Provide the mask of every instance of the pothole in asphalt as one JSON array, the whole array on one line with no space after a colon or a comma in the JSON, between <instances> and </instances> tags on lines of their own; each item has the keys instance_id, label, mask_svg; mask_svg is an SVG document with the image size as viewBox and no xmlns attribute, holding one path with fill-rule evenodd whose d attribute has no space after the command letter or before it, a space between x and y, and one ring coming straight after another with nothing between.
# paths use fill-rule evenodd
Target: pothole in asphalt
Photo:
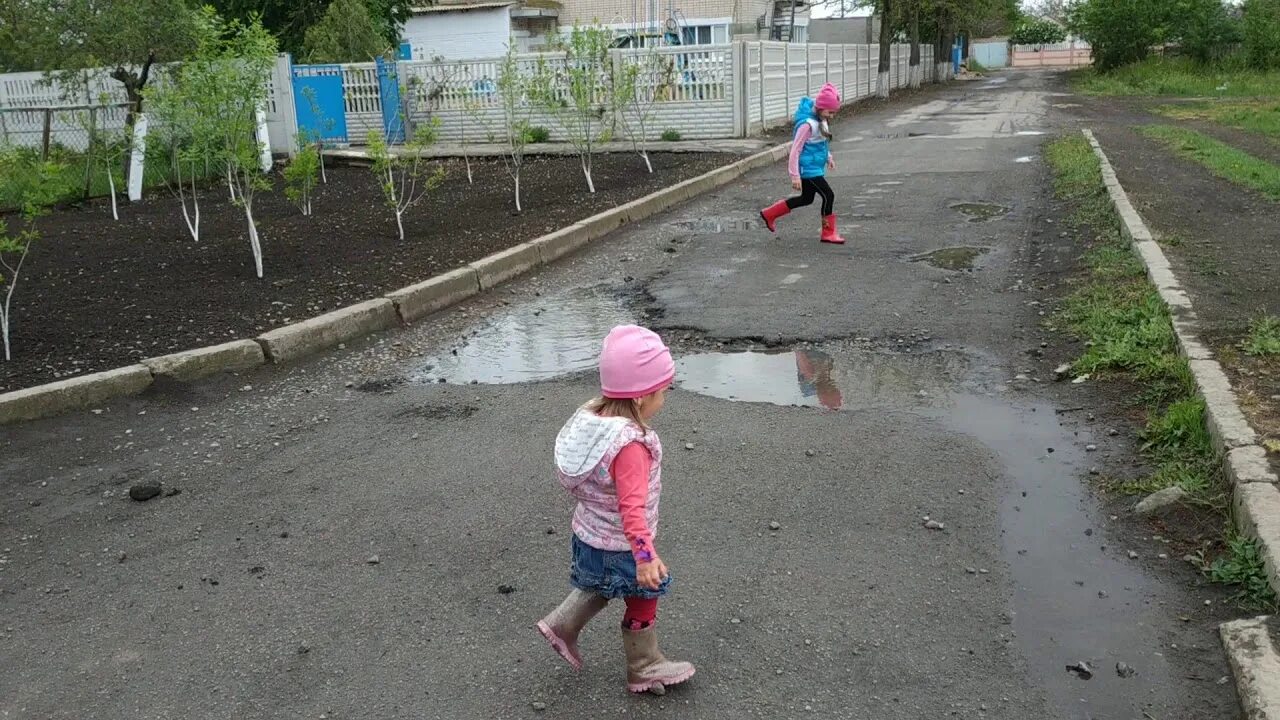
<instances>
[{"instance_id":1,"label":"pothole in asphalt","mask_svg":"<svg viewBox=\"0 0 1280 720\"><path fill-rule=\"evenodd\" d=\"M990 247L958 246L943 248L927 253L916 255L910 258L912 262L923 262L941 269L955 271L970 271L974 269L976 260L980 256L990 252Z\"/></svg>"},{"instance_id":2,"label":"pothole in asphalt","mask_svg":"<svg viewBox=\"0 0 1280 720\"><path fill-rule=\"evenodd\" d=\"M675 222L671 225L686 231L702 234L707 234L731 232L744 232L758 230L764 227L760 219L740 218L709 217Z\"/></svg>"},{"instance_id":3,"label":"pothole in asphalt","mask_svg":"<svg viewBox=\"0 0 1280 720\"><path fill-rule=\"evenodd\" d=\"M949 207L969 217L969 222L985 222L1009 213L1011 208L992 203L967 202L953 204Z\"/></svg>"},{"instance_id":4,"label":"pothole in asphalt","mask_svg":"<svg viewBox=\"0 0 1280 720\"><path fill-rule=\"evenodd\" d=\"M412 378L421 382L508 384L545 380L595 367L602 340L614 326L635 321L634 315L617 295L601 290L584 290L550 296L508 308L469 330L466 340L447 354L426 359Z\"/></svg>"}]
</instances>

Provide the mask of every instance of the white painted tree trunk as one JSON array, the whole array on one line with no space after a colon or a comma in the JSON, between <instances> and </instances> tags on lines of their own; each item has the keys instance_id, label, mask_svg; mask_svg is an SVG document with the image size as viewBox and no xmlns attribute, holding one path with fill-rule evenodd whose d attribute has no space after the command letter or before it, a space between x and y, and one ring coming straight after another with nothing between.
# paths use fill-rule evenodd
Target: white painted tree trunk
<instances>
[{"instance_id":1,"label":"white painted tree trunk","mask_svg":"<svg viewBox=\"0 0 1280 720\"><path fill-rule=\"evenodd\" d=\"M518 213L522 212L520 189L520 178L518 170L514 175L515 197L515 206Z\"/></svg>"},{"instance_id":2,"label":"white painted tree trunk","mask_svg":"<svg viewBox=\"0 0 1280 720\"><path fill-rule=\"evenodd\" d=\"M890 97L890 73L886 71L884 72L879 72L877 82L877 97L882 99Z\"/></svg>"},{"instance_id":3,"label":"white painted tree trunk","mask_svg":"<svg viewBox=\"0 0 1280 720\"><path fill-rule=\"evenodd\" d=\"M6 272L6 292L4 304L0 311L0 333L3 337L4 352L6 362L11 360L11 343L10 339L11 315L11 301L17 286L21 270L31 244L29 240L25 245L16 265L12 269L5 263L3 267Z\"/></svg>"},{"instance_id":4,"label":"white painted tree trunk","mask_svg":"<svg viewBox=\"0 0 1280 720\"><path fill-rule=\"evenodd\" d=\"M109 185L113 219L119 221L118 213L117 197L112 168L112 163L108 162L106 166Z\"/></svg>"},{"instance_id":5,"label":"white painted tree trunk","mask_svg":"<svg viewBox=\"0 0 1280 720\"><path fill-rule=\"evenodd\" d=\"M591 166L586 157L583 157L581 161L581 165L589 188L589 192L594 194L596 192L594 185Z\"/></svg>"},{"instance_id":6,"label":"white painted tree trunk","mask_svg":"<svg viewBox=\"0 0 1280 720\"><path fill-rule=\"evenodd\" d=\"M911 89L920 89L922 82L922 68L919 64L910 66L909 83Z\"/></svg>"},{"instance_id":7,"label":"white painted tree trunk","mask_svg":"<svg viewBox=\"0 0 1280 720\"><path fill-rule=\"evenodd\" d=\"M464 154L464 156L466 167L468 183L470 184L474 184L472 166L470 159L469 154Z\"/></svg>"},{"instance_id":8,"label":"white painted tree trunk","mask_svg":"<svg viewBox=\"0 0 1280 720\"><path fill-rule=\"evenodd\" d=\"M653 170L649 156L646 150L642 150L641 155L646 165L647 170L649 174L653 174Z\"/></svg>"},{"instance_id":9,"label":"white painted tree trunk","mask_svg":"<svg viewBox=\"0 0 1280 720\"><path fill-rule=\"evenodd\" d=\"M236 195L234 181L232 175L232 171L229 166L226 171L226 179L230 197L230 199L233 203L236 199Z\"/></svg>"},{"instance_id":10,"label":"white painted tree trunk","mask_svg":"<svg viewBox=\"0 0 1280 720\"><path fill-rule=\"evenodd\" d=\"M949 66L950 64L946 62L938 62L936 65L936 83L945 83L948 79Z\"/></svg>"},{"instance_id":11,"label":"white painted tree trunk","mask_svg":"<svg viewBox=\"0 0 1280 720\"><path fill-rule=\"evenodd\" d=\"M323 184L327 184L327 176L323 153L323 146L317 148L317 150L319 161L321 178Z\"/></svg>"},{"instance_id":12,"label":"white painted tree trunk","mask_svg":"<svg viewBox=\"0 0 1280 720\"><path fill-rule=\"evenodd\" d=\"M396 217L399 235L399 239L403 242L405 238L405 234L402 221L403 214L403 210L397 207L396 212Z\"/></svg>"},{"instance_id":13,"label":"white painted tree trunk","mask_svg":"<svg viewBox=\"0 0 1280 720\"><path fill-rule=\"evenodd\" d=\"M251 202L245 201L243 205L249 230L249 237L252 251L255 263L256 277L263 278L263 258L261 245L255 221L252 214L252 206Z\"/></svg>"}]
</instances>

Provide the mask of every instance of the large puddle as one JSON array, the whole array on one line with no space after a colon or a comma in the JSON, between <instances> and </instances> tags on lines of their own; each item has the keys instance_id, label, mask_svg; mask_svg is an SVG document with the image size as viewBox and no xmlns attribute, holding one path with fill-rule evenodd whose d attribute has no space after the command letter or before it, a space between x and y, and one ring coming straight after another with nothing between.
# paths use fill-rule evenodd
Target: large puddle
<instances>
[{"instance_id":1,"label":"large puddle","mask_svg":"<svg viewBox=\"0 0 1280 720\"><path fill-rule=\"evenodd\" d=\"M1013 577L1013 630L1030 670L1069 718L1140 717L1142 703L1165 694L1178 682L1161 652L1160 637L1147 616L1147 581L1139 567L1104 551L1095 504L1082 482L1087 460L1071 430L1061 425L1053 405L1010 397L998 379L982 376L996 365L990 359L959 352L886 353L848 347L822 347L771 353L709 353L678 357L676 385L682 390L733 401L809 407L822 412L877 409L928 418L949 432L974 438L998 456L1008 488L1001 510L1002 546ZM606 292L557 296L506 310L471 331L465 342L444 355L425 361L417 380L459 383L512 383L542 380L594 368L600 342L613 325L634 320L621 301ZM1067 672L1065 666L1085 660L1096 672L1088 681ZM1114 670L1118 661L1138 669L1137 676L1121 679Z\"/></svg>"}]
</instances>

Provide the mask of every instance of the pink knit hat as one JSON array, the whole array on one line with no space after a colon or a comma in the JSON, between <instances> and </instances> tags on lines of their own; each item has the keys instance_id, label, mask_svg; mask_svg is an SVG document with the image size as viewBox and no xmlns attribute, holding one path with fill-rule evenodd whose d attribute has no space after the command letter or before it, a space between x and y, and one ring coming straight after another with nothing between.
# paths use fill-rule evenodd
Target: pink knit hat
<instances>
[{"instance_id":1,"label":"pink knit hat","mask_svg":"<svg viewBox=\"0 0 1280 720\"><path fill-rule=\"evenodd\" d=\"M839 109L840 105L840 97L836 88L831 83L826 83L821 89L818 94L815 103L817 110L824 110L835 111Z\"/></svg>"},{"instance_id":2,"label":"pink knit hat","mask_svg":"<svg viewBox=\"0 0 1280 720\"><path fill-rule=\"evenodd\" d=\"M614 399L627 399L643 397L662 389L674 379L675 366L670 351L656 333L645 328L633 325L614 327L604 341L599 363L602 393L606 397Z\"/></svg>"}]
</instances>

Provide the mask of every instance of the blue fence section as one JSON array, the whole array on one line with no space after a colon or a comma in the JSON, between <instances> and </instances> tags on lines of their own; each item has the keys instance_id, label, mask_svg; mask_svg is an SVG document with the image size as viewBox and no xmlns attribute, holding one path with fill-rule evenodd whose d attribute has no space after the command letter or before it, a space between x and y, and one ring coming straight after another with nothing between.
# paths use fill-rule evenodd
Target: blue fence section
<instances>
[{"instance_id":1,"label":"blue fence section","mask_svg":"<svg viewBox=\"0 0 1280 720\"><path fill-rule=\"evenodd\" d=\"M349 142L346 120L341 65L300 65L292 67L293 87L299 134L311 140L319 139L328 144L345 144Z\"/></svg>"},{"instance_id":2,"label":"blue fence section","mask_svg":"<svg viewBox=\"0 0 1280 720\"><path fill-rule=\"evenodd\" d=\"M381 101L381 107L384 132L388 143L400 143L405 141L405 125L402 108L397 64L393 62L388 62L379 57L377 61L377 71Z\"/></svg>"}]
</instances>

